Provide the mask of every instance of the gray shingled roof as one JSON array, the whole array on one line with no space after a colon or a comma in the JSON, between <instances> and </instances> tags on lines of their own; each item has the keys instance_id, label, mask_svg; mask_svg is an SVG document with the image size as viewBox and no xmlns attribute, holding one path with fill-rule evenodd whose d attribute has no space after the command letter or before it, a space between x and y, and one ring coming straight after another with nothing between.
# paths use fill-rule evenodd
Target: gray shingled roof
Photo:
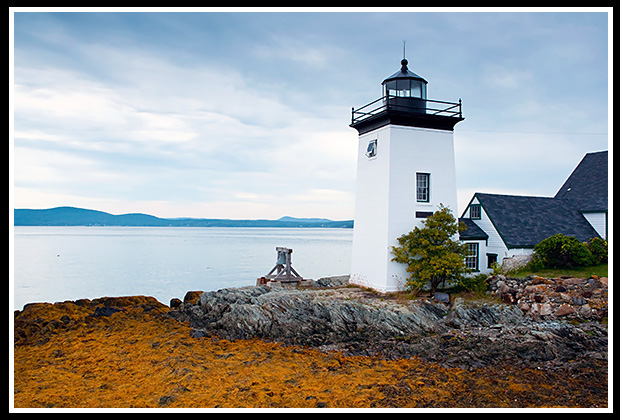
<instances>
[{"instance_id":1,"label":"gray shingled roof","mask_svg":"<svg viewBox=\"0 0 620 420\"><path fill-rule=\"evenodd\" d=\"M572 173L556 194L554 198L569 200L573 201L578 210L585 211L608 211L608 151L587 153Z\"/></svg>"},{"instance_id":2,"label":"gray shingled roof","mask_svg":"<svg viewBox=\"0 0 620 420\"><path fill-rule=\"evenodd\" d=\"M575 237L581 241L587 241L599 235L581 213L589 211L608 211L608 152L587 153L554 197L538 197L477 193L473 196L478 200L508 248L530 248L545 239L557 233ZM475 222L469 221L476 226Z\"/></svg>"},{"instance_id":3,"label":"gray shingled roof","mask_svg":"<svg viewBox=\"0 0 620 420\"><path fill-rule=\"evenodd\" d=\"M530 248L545 239L557 233L575 237L581 241L586 241L594 237L599 237L597 233L583 216L573 205L572 201L560 199L543 197L521 196L475 193L479 201L508 248Z\"/></svg>"},{"instance_id":4,"label":"gray shingled roof","mask_svg":"<svg viewBox=\"0 0 620 420\"><path fill-rule=\"evenodd\" d=\"M461 241L470 240L480 240L480 239L484 240L488 239L488 234L485 233L472 219L468 218L459 218L459 222L465 223L466 229L462 232L460 232L459 237Z\"/></svg>"}]
</instances>

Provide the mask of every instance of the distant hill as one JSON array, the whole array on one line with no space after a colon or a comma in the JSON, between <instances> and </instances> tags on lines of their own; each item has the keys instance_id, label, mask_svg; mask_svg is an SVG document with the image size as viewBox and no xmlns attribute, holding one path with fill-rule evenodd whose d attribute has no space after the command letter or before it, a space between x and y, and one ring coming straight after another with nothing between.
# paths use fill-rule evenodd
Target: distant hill
<instances>
[{"instance_id":1,"label":"distant hill","mask_svg":"<svg viewBox=\"0 0 620 420\"><path fill-rule=\"evenodd\" d=\"M287 222L292 222L313 223L329 223L333 221L329 219L319 218L296 218L288 216L284 216L279 219L277 219L278 221Z\"/></svg>"},{"instance_id":2,"label":"distant hill","mask_svg":"<svg viewBox=\"0 0 620 420\"><path fill-rule=\"evenodd\" d=\"M220 219L182 218L159 218L148 214L136 213L115 215L100 211L71 207L59 207L48 209L14 209L14 226L121 226L170 227L304 227L343 228L353 228L353 220L343 221L333 221L328 219L310 218L297 218L286 216L276 220L242 220Z\"/></svg>"}]
</instances>

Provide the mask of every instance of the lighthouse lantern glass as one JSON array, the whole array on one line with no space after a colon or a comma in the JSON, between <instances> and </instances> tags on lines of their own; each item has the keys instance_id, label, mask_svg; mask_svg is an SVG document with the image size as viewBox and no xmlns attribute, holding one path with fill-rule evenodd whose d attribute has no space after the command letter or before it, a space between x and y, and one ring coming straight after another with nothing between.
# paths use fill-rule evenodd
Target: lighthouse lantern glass
<instances>
[{"instance_id":1,"label":"lighthouse lantern glass","mask_svg":"<svg viewBox=\"0 0 620 420\"><path fill-rule=\"evenodd\" d=\"M396 96L403 97L410 97L410 91L411 87L410 84L410 80L404 79L400 79L396 80L396 88L397 92Z\"/></svg>"},{"instance_id":2,"label":"lighthouse lantern glass","mask_svg":"<svg viewBox=\"0 0 620 420\"><path fill-rule=\"evenodd\" d=\"M411 80L411 96L414 97L419 98L423 98L422 93L422 82L421 82L417 80Z\"/></svg>"},{"instance_id":3,"label":"lighthouse lantern glass","mask_svg":"<svg viewBox=\"0 0 620 420\"><path fill-rule=\"evenodd\" d=\"M410 97L426 99L426 84L421 81L413 79L397 79L386 83L384 86L384 94L388 96L397 97Z\"/></svg>"}]
</instances>

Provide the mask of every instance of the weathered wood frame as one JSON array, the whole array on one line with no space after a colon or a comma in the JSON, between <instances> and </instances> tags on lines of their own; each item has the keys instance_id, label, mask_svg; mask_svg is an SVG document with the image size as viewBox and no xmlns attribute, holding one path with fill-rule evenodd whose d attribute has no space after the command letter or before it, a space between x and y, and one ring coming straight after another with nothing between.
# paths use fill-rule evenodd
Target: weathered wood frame
<instances>
[{"instance_id":1,"label":"weathered wood frame","mask_svg":"<svg viewBox=\"0 0 620 420\"><path fill-rule=\"evenodd\" d=\"M292 266L291 256L293 249L282 247L276 247L277 255L277 259L276 264L265 277L265 278L269 279L272 274L276 272L275 278L269 280L284 282L299 282L303 279Z\"/></svg>"}]
</instances>

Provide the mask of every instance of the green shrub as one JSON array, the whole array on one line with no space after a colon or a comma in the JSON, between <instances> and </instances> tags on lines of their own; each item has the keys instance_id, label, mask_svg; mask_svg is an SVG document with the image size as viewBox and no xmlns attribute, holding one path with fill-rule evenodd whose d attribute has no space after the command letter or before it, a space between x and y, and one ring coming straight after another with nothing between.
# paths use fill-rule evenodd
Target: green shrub
<instances>
[{"instance_id":1,"label":"green shrub","mask_svg":"<svg viewBox=\"0 0 620 420\"><path fill-rule=\"evenodd\" d=\"M608 262L608 242L600 238L592 238L587 244L587 246L593 256L593 260L594 264L600 264Z\"/></svg>"},{"instance_id":2,"label":"green shrub","mask_svg":"<svg viewBox=\"0 0 620 420\"><path fill-rule=\"evenodd\" d=\"M506 274L506 273L503 268L502 265L497 262L495 262L491 264L492 271L491 275L494 276L501 274Z\"/></svg>"},{"instance_id":3,"label":"green shrub","mask_svg":"<svg viewBox=\"0 0 620 420\"><path fill-rule=\"evenodd\" d=\"M560 234L556 234L542 241L534 247L534 254L533 265L551 268L572 268L576 266L588 266L594 264L594 259L592 253L584 243L580 242L577 238Z\"/></svg>"},{"instance_id":4,"label":"green shrub","mask_svg":"<svg viewBox=\"0 0 620 420\"><path fill-rule=\"evenodd\" d=\"M467 276L462 277L458 282L458 285L464 289L465 291L479 293L484 293L487 289L488 286L485 280L489 277L485 274L477 274L479 275L469 277Z\"/></svg>"},{"instance_id":5,"label":"green shrub","mask_svg":"<svg viewBox=\"0 0 620 420\"><path fill-rule=\"evenodd\" d=\"M530 270L535 272L540 270L544 268L544 262L542 258L535 253L531 261L527 266Z\"/></svg>"}]
</instances>

